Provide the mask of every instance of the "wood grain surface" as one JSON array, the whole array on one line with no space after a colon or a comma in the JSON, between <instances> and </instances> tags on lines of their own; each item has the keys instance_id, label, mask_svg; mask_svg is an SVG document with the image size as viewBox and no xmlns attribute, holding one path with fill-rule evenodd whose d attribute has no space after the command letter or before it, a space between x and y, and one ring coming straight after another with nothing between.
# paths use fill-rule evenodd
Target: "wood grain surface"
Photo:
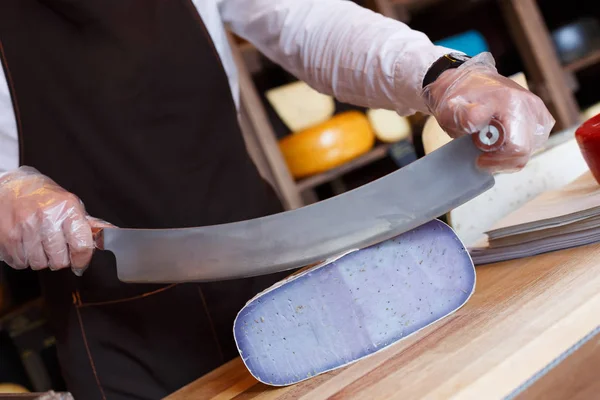
<instances>
[{"instance_id":1,"label":"wood grain surface","mask_svg":"<svg viewBox=\"0 0 600 400\"><path fill-rule=\"evenodd\" d=\"M600 243L525 259L478 267L476 292L470 301L459 311L424 330L383 351L349 366L289 387L276 388L257 383L248 373L240 359L236 359L171 395L169 400L198 399L392 399L501 399L508 395L597 327L600 321ZM588 361L598 367L598 358ZM559 374L570 374L568 365L565 371Z\"/></svg>"},{"instance_id":2,"label":"wood grain surface","mask_svg":"<svg viewBox=\"0 0 600 400\"><path fill-rule=\"evenodd\" d=\"M517 395L514 400L560 400L564 399L579 400L596 399L600 397L600 379L598 379L598 368L600 364L600 334L596 333L592 338L587 340L583 345L543 375L531 385Z\"/></svg>"}]
</instances>

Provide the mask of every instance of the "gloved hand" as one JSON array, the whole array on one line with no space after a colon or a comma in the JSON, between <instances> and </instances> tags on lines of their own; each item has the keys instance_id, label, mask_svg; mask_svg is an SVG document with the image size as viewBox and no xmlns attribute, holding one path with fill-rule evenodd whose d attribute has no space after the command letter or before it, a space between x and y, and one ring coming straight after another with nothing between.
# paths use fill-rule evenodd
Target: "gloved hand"
<instances>
[{"instance_id":1,"label":"gloved hand","mask_svg":"<svg viewBox=\"0 0 600 400\"><path fill-rule=\"evenodd\" d=\"M435 81L425 87L422 94L429 109L440 125L451 137L456 138L463 135L476 133L488 125L494 117L503 125L505 132L505 141L502 147L489 153L485 153L478 159L478 165L493 172L505 172L521 170L526 164L532 153L541 147L547 139L555 121L540 98L510 79L497 74L493 57L488 53L482 53L472 58L457 68L444 71Z\"/></svg>"},{"instance_id":2,"label":"gloved hand","mask_svg":"<svg viewBox=\"0 0 600 400\"><path fill-rule=\"evenodd\" d=\"M31 167L23 167L0 177L0 259L12 267L18 269L30 267L35 270L43 269L48 267L53 270L70 267L79 276L90 262L94 249L94 241L92 235L92 226L108 226L106 222L88 216L81 201L74 195L66 191L50 179Z\"/></svg>"}]
</instances>

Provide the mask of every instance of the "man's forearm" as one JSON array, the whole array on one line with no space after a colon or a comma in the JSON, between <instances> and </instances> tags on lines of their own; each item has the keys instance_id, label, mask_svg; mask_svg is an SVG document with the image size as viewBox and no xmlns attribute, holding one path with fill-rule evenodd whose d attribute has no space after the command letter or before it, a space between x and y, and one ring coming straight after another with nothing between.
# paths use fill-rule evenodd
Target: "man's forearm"
<instances>
[{"instance_id":1,"label":"man's forearm","mask_svg":"<svg viewBox=\"0 0 600 400\"><path fill-rule=\"evenodd\" d=\"M403 115L411 114L417 111L428 112L420 94L421 84L426 71L436 59L452 50L433 45L427 36L398 21L390 19L345 0L221 0L220 7L222 18L234 32L252 43L268 57L302 80L321 92L333 95L340 101L367 107L392 109Z\"/></svg>"}]
</instances>

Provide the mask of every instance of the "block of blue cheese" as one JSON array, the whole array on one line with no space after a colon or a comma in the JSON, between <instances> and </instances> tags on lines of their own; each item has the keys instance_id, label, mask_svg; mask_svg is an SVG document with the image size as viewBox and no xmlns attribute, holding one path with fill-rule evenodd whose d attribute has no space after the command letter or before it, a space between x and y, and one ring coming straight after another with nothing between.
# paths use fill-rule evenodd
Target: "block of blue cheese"
<instances>
[{"instance_id":1,"label":"block of blue cheese","mask_svg":"<svg viewBox=\"0 0 600 400\"><path fill-rule=\"evenodd\" d=\"M291 385L329 371L346 366L395 344L429 325L446 317L464 305L473 293L476 279L474 265L464 246L452 229L441 221L434 220L402 235L374 246L350 252L313 267L274 285L251 299L239 313L234 323L234 335L241 358L249 371L259 381L272 386Z\"/></svg>"}]
</instances>

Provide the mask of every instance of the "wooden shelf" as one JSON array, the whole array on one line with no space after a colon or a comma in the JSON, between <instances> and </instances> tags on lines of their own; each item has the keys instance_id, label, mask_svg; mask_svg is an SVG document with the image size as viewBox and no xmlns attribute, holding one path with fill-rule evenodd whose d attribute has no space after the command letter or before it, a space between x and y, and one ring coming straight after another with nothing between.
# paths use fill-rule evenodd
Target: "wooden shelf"
<instances>
[{"instance_id":1,"label":"wooden shelf","mask_svg":"<svg viewBox=\"0 0 600 400\"><path fill-rule=\"evenodd\" d=\"M561 131L579 124L580 112L574 95L577 86L572 84L571 80L575 82L574 71L580 70L600 61L600 50L567 65L561 65L555 54L550 34L535 0L500 0L503 13L514 40L525 63L526 74L532 77L531 85L543 93L556 120L556 130ZM252 75L262 70L269 62L256 47L246 41L239 40L236 46L236 63L240 64L243 71L242 76L245 84L241 91L247 108L246 121L252 134L251 141L260 163L286 204L286 209L294 209L313 201L316 196L314 189L320 185L327 183L339 183L339 178L348 173L385 158L391 145L378 144L369 152L336 168L323 173L298 180L293 179L286 166L277 144L277 139L269 120L265 109L252 82ZM456 6L448 0L371 0L367 2L377 11L390 17L401 20L410 19L410 14L436 6Z\"/></svg>"},{"instance_id":2,"label":"wooden shelf","mask_svg":"<svg viewBox=\"0 0 600 400\"><path fill-rule=\"evenodd\" d=\"M251 75L261 72L263 68L263 59L260 52L255 46L248 42L245 42L239 45L238 44L239 51L245 63L246 68Z\"/></svg>"},{"instance_id":3,"label":"wooden shelf","mask_svg":"<svg viewBox=\"0 0 600 400\"><path fill-rule=\"evenodd\" d=\"M387 144L380 144L367 153L338 167L320 174L305 178L297 182L297 186L299 191L315 188L315 187L333 180L351 171L355 170L371 163L385 158L391 145Z\"/></svg>"},{"instance_id":4,"label":"wooden shelf","mask_svg":"<svg viewBox=\"0 0 600 400\"><path fill-rule=\"evenodd\" d=\"M598 49L585 56L582 58L572 62L564 66L564 69L569 72L576 72L586 68L600 62L600 49Z\"/></svg>"}]
</instances>

